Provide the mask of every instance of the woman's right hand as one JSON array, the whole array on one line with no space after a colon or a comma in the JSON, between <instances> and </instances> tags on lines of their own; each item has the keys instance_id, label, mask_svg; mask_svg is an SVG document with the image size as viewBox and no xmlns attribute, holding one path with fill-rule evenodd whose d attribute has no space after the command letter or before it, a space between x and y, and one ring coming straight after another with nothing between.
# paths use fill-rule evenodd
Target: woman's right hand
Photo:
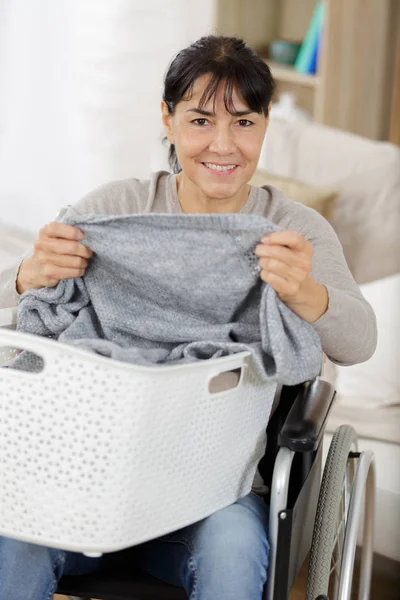
<instances>
[{"instance_id":1,"label":"woman's right hand","mask_svg":"<svg viewBox=\"0 0 400 600\"><path fill-rule=\"evenodd\" d=\"M92 257L93 253L90 249L78 242L84 238L83 234L78 228L57 222L52 222L42 228L34 245L34 252L32 256L22 261L18 274L16 284L17 293L21 294L30 289L38 289L44 287L55 287L60 280L80 277L84 274L88 264L88 260Z\"/></svg>"}]
</instances>

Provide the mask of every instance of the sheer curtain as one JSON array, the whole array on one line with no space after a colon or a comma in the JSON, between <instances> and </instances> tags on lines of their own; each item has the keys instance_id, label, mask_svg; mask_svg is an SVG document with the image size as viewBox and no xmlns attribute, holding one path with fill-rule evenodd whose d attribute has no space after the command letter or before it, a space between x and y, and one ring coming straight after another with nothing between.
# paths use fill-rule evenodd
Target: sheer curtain
<instances>
[{"instance_id":1,"label":"sheer curtain","mask_svg":"<svg viewBox=\"0 0 400 600\"><path fill-rule=\"evenodd\" d=\"M146 177L150 170L166 167L166 149L162 146L159 108L164 74L170 60L179 49L213 28L214 0L50 0L0 0L0 222L34 231L53 218L61 206L74 202L92 188L109 180L127 177Z\"/></svg>"}]
</instances>

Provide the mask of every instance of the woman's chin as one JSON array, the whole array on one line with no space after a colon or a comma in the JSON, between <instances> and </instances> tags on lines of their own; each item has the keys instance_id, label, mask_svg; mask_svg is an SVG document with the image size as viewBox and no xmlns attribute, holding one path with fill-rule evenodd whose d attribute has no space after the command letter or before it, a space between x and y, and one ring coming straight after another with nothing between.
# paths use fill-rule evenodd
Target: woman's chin
<instances>
[{"instance_id":1,"label":"woman's chin","mask_svg":"<svg viewBox=\"0 0 400 600\"><path fill-rule=\"evenodd\" d=\"M236 182L221 181L213 183L207 182L207 184L201 185L201 189L206 196L210 198L221 199L221 200L226 199L232 198L238 194L243 186L247 184L244 182L240 183Z\"/></svg>"},{"instance_id":2,"label":"woman's chin","mask_svg":"<svg viewBox=\"0 0 400 600\"><path fill-rule=\"evenodd\" d=\"M202 192L206 197L214 199L219 199L221 200L231 198L237 194L240 188L231 184L220 182L222 183L203 185L199 186Z\"/></svg>"}]
</instances>

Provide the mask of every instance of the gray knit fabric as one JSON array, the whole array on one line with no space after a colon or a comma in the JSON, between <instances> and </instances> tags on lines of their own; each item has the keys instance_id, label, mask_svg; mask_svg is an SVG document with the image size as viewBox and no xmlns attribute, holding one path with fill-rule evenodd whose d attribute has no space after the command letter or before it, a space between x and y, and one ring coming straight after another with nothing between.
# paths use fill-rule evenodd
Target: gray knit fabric
<instances>
[{"instance_id":1,"label":"gray knit fabric","mask_svg":"<svg viewBox=\"0 0 400 600\"><path fill-rule=\"evenodd\" d=\"M114 359L144 365L201 360L249 350L253 353L262 376L290 386L318 376L321 368L322 350L319 338L312 325L301 319L280 300L274 290L260 279L258 261L254 251L262 236L279 228L264 217L245 214L184 215L180 214L147 214L115 216L95 215L78 216L71 210L62 221L78 227L85 233L84 243L95 252L83 278L63 280L54 288L27 291L21 297L18 313L18 330L55 338L59 340ZM25 351L15 360L14 367L29 370L39 370L41 360Z\"/></svg>"}]
</instances>

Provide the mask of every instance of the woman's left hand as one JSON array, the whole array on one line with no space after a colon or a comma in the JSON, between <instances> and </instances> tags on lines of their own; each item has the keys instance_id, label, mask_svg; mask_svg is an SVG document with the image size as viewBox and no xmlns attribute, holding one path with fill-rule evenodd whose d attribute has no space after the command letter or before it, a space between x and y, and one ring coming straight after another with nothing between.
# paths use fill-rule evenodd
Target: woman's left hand
<instances>
[{"instance_id":1,"label":"woman's left hand","mask_svg":"<svg viewBox=\"0 0 400 600\"><path fill-rule=\"evenodd\" d=\"M274 289L281 300L298 315L305 320L312 323L319 319L328 309L329 299L327 288L319 283L311 276L312 260L314 251L311 243L306 240L301 234L291 231L273 232L264 237L256 248L255 253L259 258L259 265L261 270L260 277Z\"/></svg>"},{"instance_id":2,"label":"woman's left hand","mask_svg":"<svg viewBox=\"0 0 400 600\"><path fill-rule=\"evenodd\" d=\"M282 301L287 302L302 301L302 293L305 283L310 275L312 265L313 249L312 244L305 239L301 234L291 231L269 233L255 249L255 254L259 257L260 275L261 279L273 287Z\"/></svg>"}]
</instances>

